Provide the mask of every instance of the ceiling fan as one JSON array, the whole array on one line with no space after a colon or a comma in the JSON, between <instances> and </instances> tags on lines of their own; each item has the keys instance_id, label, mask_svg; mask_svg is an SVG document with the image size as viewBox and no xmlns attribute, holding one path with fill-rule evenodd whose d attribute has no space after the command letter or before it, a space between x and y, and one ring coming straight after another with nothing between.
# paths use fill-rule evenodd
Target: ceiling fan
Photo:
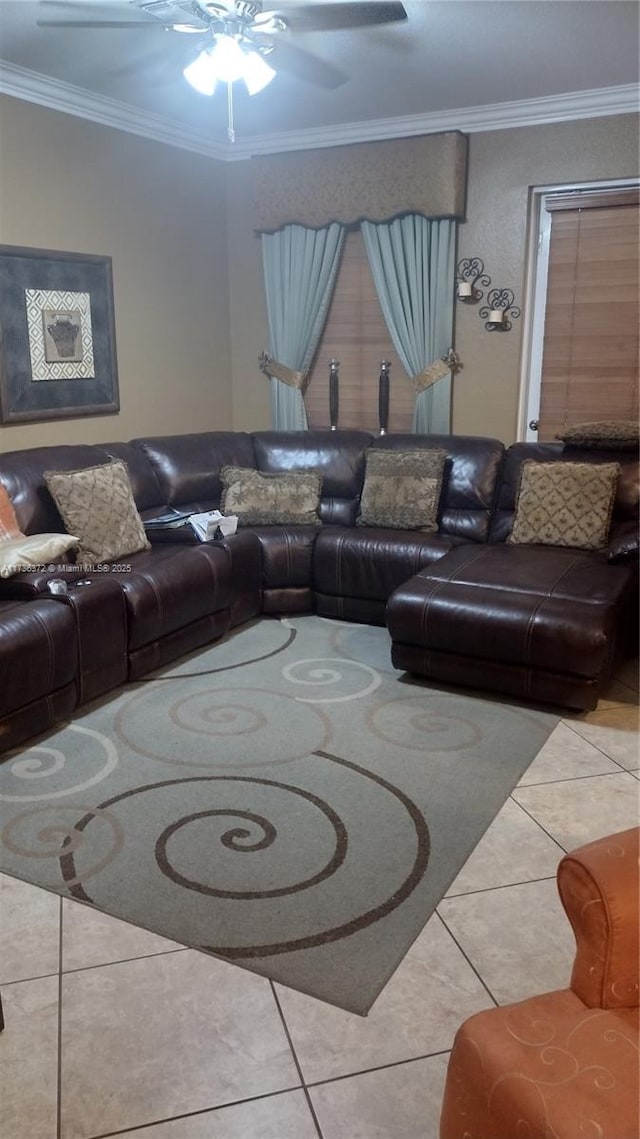
<instances>
[{"instance_id":1,"label":"ceiling fan","mask_svg":"<svg viewBox=\"0 0 640 1139\"><path fill-rule=\"evenodd\" d=\"M132 13L126 18L110 18L109 4L75 3L70 0L40 0L41 8L62 8L78 18L37 19L37 26L46 28L119 29L131 28L170 32L189 37L190 62L183 72L188 81L203 94L213 94L217 80L231 84L237 79L243 78L250 94L257 93L281 70L325 89L334 89L348 80L346 74L333 65L293 43L285 33L321 31L325 32L372 27L407 20L407 14L402 3L379 0L330 3L287 3L280 12L277 5L265 11L261 0L133 0L121 5L121 14Z\"/></svg>"}]
</instances>

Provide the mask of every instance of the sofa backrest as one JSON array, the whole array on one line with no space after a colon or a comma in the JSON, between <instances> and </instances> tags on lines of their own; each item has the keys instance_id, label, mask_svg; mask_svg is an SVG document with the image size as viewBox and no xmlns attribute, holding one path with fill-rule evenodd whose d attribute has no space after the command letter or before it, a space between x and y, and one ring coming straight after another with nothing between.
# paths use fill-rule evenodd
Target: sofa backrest
<instances>
[{"instance_id":1,"label":"sofa backrest","mask_svg":"<svg viewBox=\"0 0 640 1139\"><path fill-rule=\"evenodd\" d=\"M219 508L222 489L219 470L226 465L254 468L255 464L251 436L245 433L220 431L133 439L131 446L143 455L152 467L160 487L162 506L202 511Z\"/></svg>"},{"instance_id":2,"label":"sofa backrest","mask_svg":"<svg viewBox=\"0 0 640 1139\"><path fill-rule=\"evenodd\" d=\"M10 496L20 528L27 534L64 532L64 525L46 485L44 473L50 471L73 471L108 463L114 458L123 459L127 464L138 508L143 509L147 504L155 507L160 500L160 490L153 471L143 456L125 443L95 445L59 445L0 453L0 481Z\"/></svg>"},{"instance_id":3,"label":"sofa backrest","mask_svg":"<svg viewBox=\"0 0 640 1139\"><path fill-rule=\"evenodd\" d=\"M370 433L352 430L330 431L311 430L294 432L274 431L257 432L252 435L257 470L263 472L274 473L283 471L310 470L318 471L323 477L320 517L323 523L353 525L355 520L363 483L366 451L372 440Z\"/></svg>"},{"instance_id":4,"label":"sofa backrest","mask_svg":"<svg viewBox=\"0 0 640 1139\"><path fill-rule=\"evenodd\" d=\"M64 532L64 525L44 480L44 472L74 470L110 462L110 457L106 451L91 445L62 445L7 452L0 455L0 481L9 494L21 530L27 534Z\"/></svg>"},{"instance_id":5,"label":"sofa backrest","mask_svg":"<svg viewBox=\"0 0 640 1139\"><path fill-rule=\"evenodd\" d=\"M162 489L151 464L143 452L129 443L119 442L103 443L99 445L111 458L123 460L127 466L134 497L138 510L143 513L151 511L158 512L158 508L163 504Z\"/></svg>"},{"instance_id":6,"label":"sofa backrest","mask_svg":"<svg viewBox=\"0 0 640 1139\"><path fill-rule=\"evenodd\" d=\"M544 462L617 462L621 466L607 553L615 557L637 553L640 488L640 464L636 452L572 448L559 443L515 443L506 450L499 440L468 436L389 434L374 439L369 433L356 431L264 432L216 432L135 439L132 443L115 442L96 445L61 445L0 453L0 481L8 491L21 529L27 533L59 532L65 529L44 481L44 471L76 470L122 458L127 464L138 509L144 517L170 506L202 510L218 508L221 494L220 469L226 465L253 467L266 472L313 469L323 473L321 516L324 523L354 525L364 478L367 449L445 449L448 455L440 507L440 532L472 541L504 542L511 530L522 465L526 458Z\"/></svg>"},{"instance_id":7,"label":"sofa backrest","mask_svg":"<svg viewBox=\"0 0 640 1139\"><path fill-rule=\"evenodd\" d=\"M609 548L614 555L618 548L629 554L632 546L638 547L638 528L640 489L640 464L637 452L569 447L560 442L532 443L519 442L511 445L506 453L490 535L490 542L504 542L511 532L523 462L530 459L539 462L558 462L619 463L621 468L613 510L609 539Z\"/></svg>"},{"instance_id":8,"label":"sofa backrest","mask_svg":"<svg viewBox=\"0 0 640 1139\"><path fill-rule=\"evenodd\" d=\"M371 446L376 449L410 450L423 449L444 449L447 453L439 511L439 529L441 533L459 537L468 541L485 542L488 538L491 516L495 503L498 481L505 450L504 446L498 439L469 436L407 434L387 434L376 439Z\"/></svg>"}]
</instances>

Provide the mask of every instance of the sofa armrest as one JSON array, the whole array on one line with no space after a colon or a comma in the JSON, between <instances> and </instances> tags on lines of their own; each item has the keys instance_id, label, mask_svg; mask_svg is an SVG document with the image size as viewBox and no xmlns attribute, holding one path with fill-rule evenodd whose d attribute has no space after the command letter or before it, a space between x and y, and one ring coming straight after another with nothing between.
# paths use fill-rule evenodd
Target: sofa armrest
<instances>
[{"instance_id":1,"label":"sofa armrest","mask_svg":"<svg viewBox=\"0 0 640 1139\"><path fill-rule=\"evenodd\" d=\"M637 1007L639 990L639 876L638 867L640 828L632 829L605 837L566 855L558 866L558 888L562 902L576 937L577 949L571 980L571 988L588 1007L609 1009Z\"/></svg>"},{"instance_id":2,"label":"sofa armrest","mask_svg":"<svg viewBox=\"0 0 640 1139\"><path fill-rule=\"evenodd\" d=\"M614 563L638 560L640 548L640 537L637 520L625 520L612 527L609 539L609 543L604 551L607 561Z\"/></svg>"},{"instance_id":3,"label":"sofa armrest","mask_svg":"<svg viewBox=\"0 0 640 1139\"><path fill-rule=\"evenodd\" d=\"M86 577L86 573L81 566L65 565L52 563L50 568L42 569L26 570L0 580L0 600L26 600L43 595L49 595L48 585L50 580L55 578L65 580L69 585L80 578Z\"/></svg>"}]
</instances>

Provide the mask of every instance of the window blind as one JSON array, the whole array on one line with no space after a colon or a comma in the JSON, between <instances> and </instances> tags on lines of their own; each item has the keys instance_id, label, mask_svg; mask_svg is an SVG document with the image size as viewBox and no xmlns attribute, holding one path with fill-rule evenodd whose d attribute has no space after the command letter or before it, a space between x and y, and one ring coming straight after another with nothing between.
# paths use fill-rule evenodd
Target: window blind
<instances>
[{"instance_id":1,"label":"window blind","mask_svg":"<svg viewBox=\"0 0 640 1139\"><path fill-rule=\"evenodd\" d=\"M552 212L542 370L541 398L538 435L539 440L551 439L566 426L599 419L634 419L638 417L640 215L638 190L608 191L565 194L547 198L546 208Z\"/></svg>"},{"instance_id":2,"label":"window blind","mask_svg":"<svg viewBox=\"0 0 640 1139\"><path fill-rule=\"evenodd\" d=\"M378 431L378 381L381 360L385 359L391 363L389 431L411 431L414 400L413 388L393 347L377 296L362 236L358 228L347 232L333 297L324 330L310 374L305 400L309 426L313 428L329 427L329 363L332 358L339 360L339 427Z\"/></svg>"}]
</instances>

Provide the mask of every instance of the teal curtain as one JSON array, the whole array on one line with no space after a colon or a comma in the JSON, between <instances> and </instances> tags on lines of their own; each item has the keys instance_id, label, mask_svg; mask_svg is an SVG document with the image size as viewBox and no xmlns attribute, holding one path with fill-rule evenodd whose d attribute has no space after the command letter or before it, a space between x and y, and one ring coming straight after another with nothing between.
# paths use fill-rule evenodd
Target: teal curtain
<instances>
[{"instance_id":1,"label":"teal curtain","mask_svg":"<svg viewBox=\"0 0 640 1139\"><path fill-rule=\"evenodd\" d=\"M445 355L452 343L455 269L456 221L449 219L436 220L417 215L408 215L388 223L362 222L362 232L379 300L393 344L409 377L418 376L427 366ZM416 395L412 430L422 433L450 433L452 377L451 373Z\"/></svg>"},{"instance_id":2,"label":"teal curtain","mask_svg":"<svg viewBox=\"0 0 640 1139\"><path fill-rule=\"evenodd\" d=\"M289 225L273 234L264 234L262 238L263 262L270 342L269 356L294 371L306 372L312 362L324 325L333 290L344 238L344 227L335 222L317 231L298 225ZM302 391L271 377L272 420L274 428L284 430L304 430L308 426Z\"/></svg>"}]
</instances>

